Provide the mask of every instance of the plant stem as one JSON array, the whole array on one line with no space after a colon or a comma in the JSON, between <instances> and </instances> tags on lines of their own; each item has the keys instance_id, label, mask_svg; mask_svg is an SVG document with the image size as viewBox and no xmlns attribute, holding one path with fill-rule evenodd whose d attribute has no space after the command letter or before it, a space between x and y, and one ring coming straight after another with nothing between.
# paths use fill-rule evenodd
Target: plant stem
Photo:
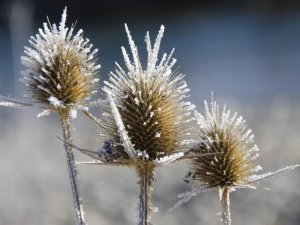
<instances>
[{"instance_id":1,"label":"plant stem","mask_svg":"<svg viewBox=\"0 0 300 225\"><path fill-rule=\"evenodd\" d=\"M229 188L225 187L224 186L221 199L222 209L222 217L224 225L231 225L231 221L230 208L230 192L231 192Z\"/></svg>"},{"instance_id":2,"label":"plant stem","mask_svg":"<svg viewBox=\"0 0 300 225\"><path fill-rule=\"evenodd\" d=\"M153 164L148 162L144 162L137 166L137 172L139 179L139 187L140 191L139 198L139 218L138 225L148 225L150 224L151 214L151 205L152 185L154 177L154 166Z\"/></svg>"},{"instance_id":3,"label":"plant stem","mask_svg":"<svg viewBox=\"0 0 300 225\"><path fill-rule=\"evenodd\" d=\"M73 201L75 208L77 223L77 225L85 225L84 217L84 213L82 207L79 192L79 187L77 177L77 172L75 164L74 155L72 148L71 144L70 146L71 140L71 128L68 110L64 110L61 112L59 112L59 114L61 122L63 134L65 152L66 156L67 164L69 175L72 192L73 197Z\"/></svg>"}]
</instances>

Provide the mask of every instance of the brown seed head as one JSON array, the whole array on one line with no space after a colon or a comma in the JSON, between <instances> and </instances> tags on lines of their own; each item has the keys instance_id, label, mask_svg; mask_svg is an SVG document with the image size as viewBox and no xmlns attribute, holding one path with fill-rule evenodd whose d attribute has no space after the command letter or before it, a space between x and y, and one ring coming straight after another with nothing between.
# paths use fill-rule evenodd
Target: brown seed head
<instances>
[{"instance_id":1,"label":"brown seed head","mask_svg":"<svg viewBox=\"0 0 300 225\"><path fill-rule=\"evenodd\" d=\"M66 17L66 8L62 15L62 19L58 27L54 24L49 26L44 22L44 29L39 29L39 34L29 40L31 48L25 46L25 56L22 56L21 61L27 67L27 71L23 71L24 75L24 81L27 86L30 97L37 102L44 104L47 108L54 109L67 106L82 105L95 92L96 84L98 80L95 76L100 66L96 64L94 57L98 50L96 49L91 52L92 44L89 43L89 40L82 37L82 30L79 30L76 35L73 35L74 26L70 28L65 27Z\"/></svg>"},{"instance_id":2,"label":"brown seed head","mask_svg":"<svg viewBox=\"0 0 300 225\"><path fill-rule=\"evenodd\" d=\"M200 155L191 160L193 179L199 181L207 186L214 187L236 186L245 185L248 181L249 176L254 172L258 171L261 167L256 165L255 160L258 156L258 149L254 142L251 130L246 130L245 122L240 116L238 119L236 113L231 117L230 112L225 106L220 116L218 105L213 100L210 109L205 101L205 116L202 115L196 112L196 119L198 123L198 138L202 141L191 150Z\"/></svg>"},{"instance_id":3,"label":"brown seed head","mask_svg":"<svg viewBox=\"0 0 300 225\"><path fill-rule=\"evenodd\" d=\"M160 41L163 35L164 27L162 26L152 50L150 42L149 34L147 34L146 39L148 54L147 69L143 70L137 53L138 51L130 35L129 31L126 27L133 57L134 64L132 65L124 48L122 48L128 72L125 72L118 64L115 73L111 73L109 82L106 82L105 90L109 90L114 97L117 106L129 137L139 158L146 160L153 160L173 153L184 148L182 143L189 137L190 121L194 119L191 115L191 110L195 107L189 102L185 101L188 90L182 75L176 73L172 70L175 60L165 54L159 65L156 65ZM112 139L116 143L120 143L121 141L116 123L112 114L109 104L104 104L102 108L104 111L102 118L103 122L103 132L108 139Z\"/></svg>"}]
</instances>

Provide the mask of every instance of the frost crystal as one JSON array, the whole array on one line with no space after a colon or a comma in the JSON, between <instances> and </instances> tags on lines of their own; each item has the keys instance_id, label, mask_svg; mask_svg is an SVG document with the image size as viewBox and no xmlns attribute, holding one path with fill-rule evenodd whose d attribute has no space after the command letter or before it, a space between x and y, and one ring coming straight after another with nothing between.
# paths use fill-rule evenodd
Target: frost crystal
<instances>
[{"instance_id":1,"label":"frost crystal","mask_svg":"<svg viewBox=\"0 0 300 225\"><path fill-rule=\"evenodd\" d=\"M184 156L184 153L182 152L178 152L180 153L175 153L169 156L165 156L154 161L159 165L169 165L167 164L171 163Z\"/></svg>"}]
</instances>

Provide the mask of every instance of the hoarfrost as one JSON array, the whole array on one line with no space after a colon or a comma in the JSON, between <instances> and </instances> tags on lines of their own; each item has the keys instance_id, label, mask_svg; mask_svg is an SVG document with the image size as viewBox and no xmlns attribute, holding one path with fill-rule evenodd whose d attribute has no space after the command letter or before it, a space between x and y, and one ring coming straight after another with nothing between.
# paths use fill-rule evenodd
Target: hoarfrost
<instances>
[{"instance_id":1,"label":"hoarfrost","mask_svg":"<svg viewBox=\"0 0 300 225\"><path fill-rule=\"evenodd\" d=\"M155 164L156 163L159 165L167 165L184 156L184 153L183 152L179 152L168 156L165 156L161 158L155 160Z\"/></svg>"},{"instance_id":2,"label":"hoarfrost","mask_svg":"<svg viewBox=\"0 0 300 225\"><path fill-rule=\"evenodd\" d=\"M54 96L50 96L48 99L49 103L52 104L55 108L60 107L64 106L63 105L63 102L59 100L55 97Z\"/></svg>"}]
</instances>

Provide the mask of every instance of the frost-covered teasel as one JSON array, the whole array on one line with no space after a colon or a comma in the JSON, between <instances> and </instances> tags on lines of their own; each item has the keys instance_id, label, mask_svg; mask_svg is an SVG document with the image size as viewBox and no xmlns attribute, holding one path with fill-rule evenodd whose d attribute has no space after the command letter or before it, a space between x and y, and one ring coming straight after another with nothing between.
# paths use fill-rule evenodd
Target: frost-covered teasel
<instances>
[{"instance_id":1,"label":"frost-covered teasel","mask_svg":"<svg viewBox=\"0 0 300 225\"><path fill-rule=\"evenodd\" d=\"M266 179L279 173L296 168L300 165L289 166L274 172L263 174L257 174L263 168L257 162L259 148L254 144L254 136L251 130L247 129L245 120L240 116L239 118L236 113L232 115L230 111L226 109L226 104L223 108L221 113L216 102L212 100L210 107L205 100L205 110L204 115L195 111L195 115L197 123L197 131L196 135L199 141L190 151L194 153L194 157L188 160L190 170L185 179L193 182L193 189L178 196L181 200L168 212L170 212L186 202L191 198L203 192L213 189L218 191L220 200L222 205L222 220L225 225L231 225L230 206L230 193L239 188L256 188L255 184L262 180Z\"/></svg>"},{"instance_id":2,"label":"frost-covered teasel","mask_svg":"<svg viewBox=\"0 0 300 225\"><path fill-rule=\"evenodd\" d=\"M245 120L240 116L239 118L236 113L231 116L225 105L221 113L219 112L219 108L215 101L212 101L210 109L206 101L205 103L205 115L195 112L198 128L196 134L201 142L195 145L191 150L195 153L212 153L214 154L203 155L200 157L196 157L191 160L192 171L194 179L208 186L218 186L222 188L226 186L237 186L246 184L250 175L254 172L256 172L262 168L257 164L256 159L259 156L258 149L254 142L254 136L251 131L246 128Z\"/></svg>"},{"instance_id":3,"label":"frost-covered teasel","mask_svg":"<svg viewBox=\"0 0 300 225\"><path fill-rule=\"evenodd\" d=\"M96 76L100 68L95 57L98 51L97 48L93 50L93 46L88 39L83 37L83 30L81 29L74 34L74 24L70 28L66 27L66 21L67 13L64 9L61 20L60 25L43 23L43 26L35 36L31 36L29 40L30 47L24 47L24 56L21 57L21 62L27 69L22 72L24 76L23 80L28 88L27 95L36 102L42 104L45 109L52 110L56 110L60 108L74 108L84 106L86 102L96 91L98 80Z\"/></svg>"},{"instance_id":4,"label":"frost-covered teasel","mask_svg":"<svg viewBox=\"0 0 300 225\"><path fill-rule=\"evenodd\" d=\"M164 30L164 26L161 27L153 47L151 43L148 31L145 39L148 55L146 68L144 69L141 64L137 48L126 25L125 26L133 58L133 62L130 61L127 51L122 47L123 56L125 61L126 69L121 68L117 62L115 72L111 72L109 80L105 82L104 92L109 92L118 110L125 129L135 152L144 151L150 156L147 160L152 161L162 157L167 156L179 150L183 150L183 145L190 136L190 123L193 119L192 112L194 105L187 101L187 95L189 91L186 83L183 79L184 75L180 74L173 69L176 59L171 58L174 50L168 55L163 53L162 59L158 62L158 56L161 40ZM120 128L116 122L114 114L109 100L102 105L103 112L102 119L103 128L102 131L103 135L117 143L123 142L119 130Z\"/></svg>"},{"instance_id":5,"label":"frost-covered teasel","mask_svg":"<svg viewBox=\"0 0 300 225\"><path fill-rule=\"evenodd\" d=\"M84 214L79 193L79 187L77 179L77 173L74 156L71 144L71 127L70 118L76 117L78 109L85 111L91 97L96 91L98 80L96 76L100 68L95 57L98 51L97 49L92 50L93 46L87 38L83 38L83 32L81 29L74 35L74 24L70 28L66 27L67 8L65 8L59 25L43 23L43 28L39 28L39 33L29 39L30 47L25 47L24 54L21 58L22 64L28 68L23 72L24 76L23 80L28 88L28 97L37 103L41 105L44 111L37 116L47 115L53 111L58 114L61 124L63 133L64 147L66 153L67 163L77 221L77 225L85 225Z\"/></svg>"},{"instance_id":6,"label":"frost-covered teasel","mask_svg":"<svg viewBox=\"0 0 300 225\"><path fill-rule=\"evenodd\" d=\"M102 115L99 124L101 128L101 134L105 140L110 140L115 144L111 149L111 160L106 162L102 160L107 156L100 157L97 153L89 152L85 150L82 152L91 156L95 159L101 160L100 164L126 165L132 167L136 170L140 186L139 225L145 225L150 223L151 199L152 184L154 175L154 169L159 165L164 165L183 157L185 152L189 149L188 145L191 139L191 123L194 119L192 112L194 105L187 101L189 90L182 74L179 74L173 67L177 60L172 58L173 49L169 55L165 53L159 62L159 50L164 31L164 26L161 26L153 46L150 40L149 32L147 32L145 39L147 50L147 57L146 68L143 67L138 54L138 49L133 40L126 23L125 25L133 60L131 61L129 56L124 47L121 48L124 58L126 68L123 68L116 62L116 70L110 73L109 81L106 81L103 89L107 97L101 104Z\"/></svg>"}]
</instances>

